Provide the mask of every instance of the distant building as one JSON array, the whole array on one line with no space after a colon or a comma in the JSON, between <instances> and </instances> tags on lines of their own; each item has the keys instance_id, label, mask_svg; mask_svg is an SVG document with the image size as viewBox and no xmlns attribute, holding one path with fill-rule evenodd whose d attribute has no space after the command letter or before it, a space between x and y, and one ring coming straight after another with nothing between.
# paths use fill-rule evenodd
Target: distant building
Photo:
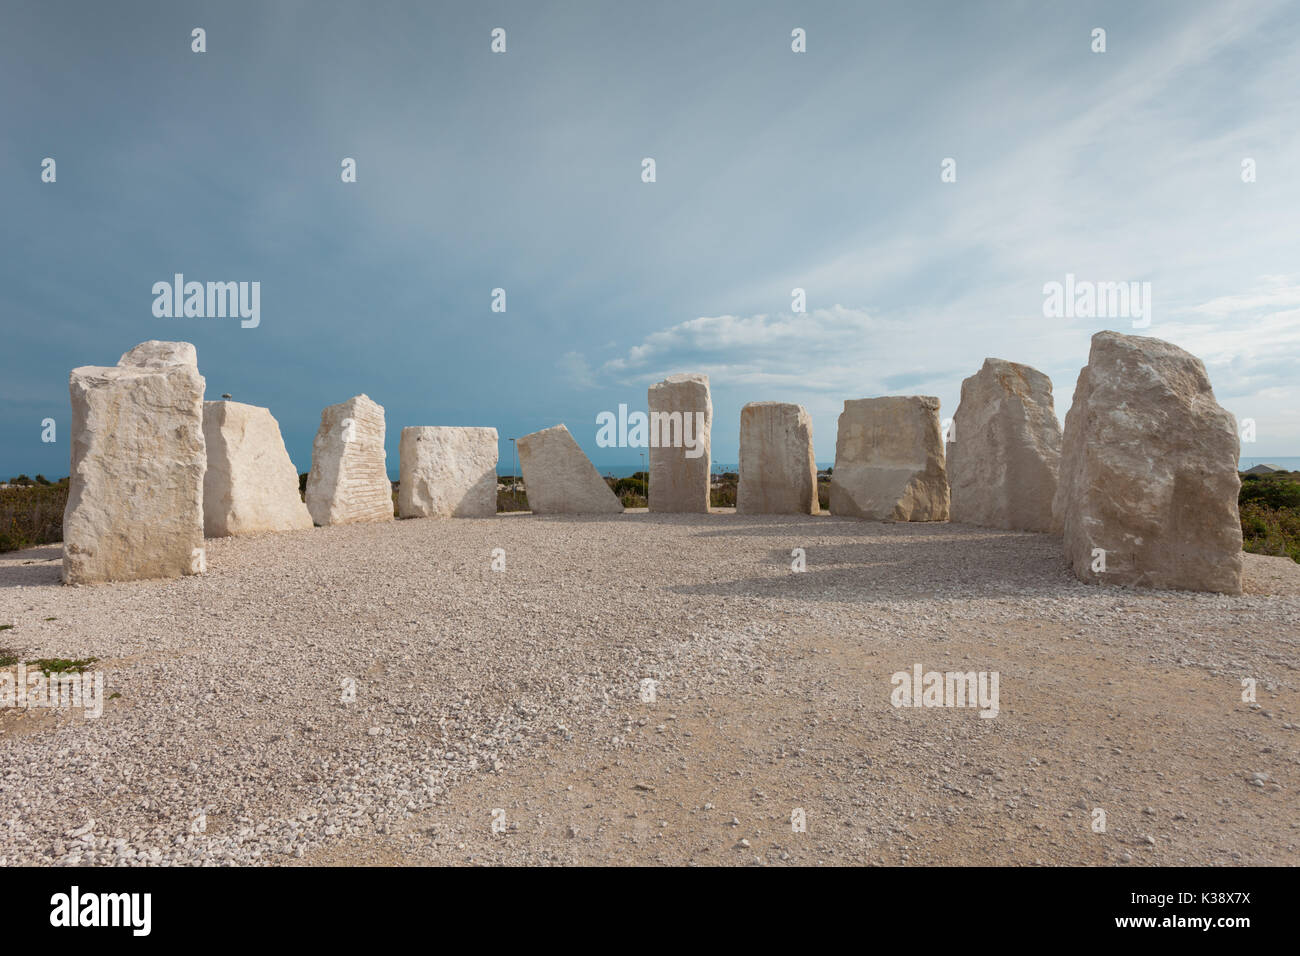
<instances>
[{"instance_id":1,"label":"distant building","mask_svg":"<svg viewBox=\"0 0 1300 956\"><path fill-rule=\"evenodd\" d=\"M1266 475L1286 470L1274 465L1264 464L1258 464L1242 473L1246 475Z\"/></svg>"}]
</instances>

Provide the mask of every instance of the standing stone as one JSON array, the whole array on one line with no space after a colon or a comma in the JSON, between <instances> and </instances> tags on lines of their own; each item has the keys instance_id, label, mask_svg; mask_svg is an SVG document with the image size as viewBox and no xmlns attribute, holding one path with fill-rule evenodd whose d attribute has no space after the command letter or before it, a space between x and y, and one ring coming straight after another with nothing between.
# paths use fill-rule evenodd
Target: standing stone
<instances>
[{"instance_id":1,"label":"standing stone","mask_svg":"<svg viewBox=\"0 0 1300 956\"><path fill-rule=\"evenodd\" d=\"M927 396L907 396L847 400L838 422L836 454L830 490L830 509L833 514L884 520L915 521L941 521L949 519L949 489L945 466L938 398Z\"/></svg>"},{"instance_id":2,"label":"standing stone","mask_svg":"<svg viewBox=\"0 0 1300 956\"><path fill-rule=\"evenodd\" d=\"M1093 335L1088 365L1080 373L1064 430L1059 483L1054 502L1054 523L1062 533L1066 558L1076 576L1085 582L1240 594L1242 569L1242 537L1238 508L1238 435L1234 416L1216 403L1203 362L1182 349L1159 339L1103 331Z\"/></svg>"},{"instance_id":3,"label":"standing stone","mask_svg":"<svg viewBox=\"0 0 1300 956\"><path fill-rule=\"evenodd\" d=\"M384 408L363 394L323 409L320 426L314 441L312 465L306 488L306 504L314 522L319 525L388 521L394 518L391 484L386 472Z\"/></svg>"},{"instance_id":4,"label":"standing stone","mask_svg":"<svg viewBox=\"0 0 1300 956\"><path fill-rule=\"evenodd\" d=\"M564 425L557 425L522 437L517 440L517 447L529 508L535 514L618 513L624 511L620 501L583 452Z\"/></svg>"},{"instance_id":5,"label":"standing stone","mask_svg":"<svg viewBox=\"0 0 1300 956\"><path fill-rule=\"evenodd\" d=\"M1046 532L1052 529L1052 502L1056 491L1062 432L1055 414L1051 381L1046 375L1026 365L988 357L979 372L963 381L960 402L953 418L952 440L947 445L946 468L951 488L951 521L1011 530Z\"/></svg>"},{"instance_id":6,"label":"standing stone","mask_svg":"<svg viewBox=\"0 0 1300 956\"><path fill-rule=\"evenodd\" d=\"M744 405L741 415L739 454L739 480L736 513L762 514L814 514L818 512L817 477L810 416L801 405L772 402L757 402Z\"/></svg>"},{"instance_id":7,"label":"standing stone","mask_svg":"<svg viewBox=\"0 0 1300 956\"><path fill-rule=\"evenodd\" d=\"M300 494L298 474L286 450L277 421L266 408L229 401L207 401L203 408L203 428L207 452L207 467L204 483L204 529L207 537L309 529L314 525Z\"/></svg>"},{"instance_id":8,"label":"standing stone","mask_svg":"<svg viewBox=\"0 0 1300 956\"><path fill-rule=\"evenodd\" d=\"M710 503L711 441L712 407L708 376L701 374L680 374L671 376L648 389L650 444L649 452L650 472L648 509L652 512L708 513Z\"/></svg>"},{"instance_id":9,"label":"standing stone","mask_svg":"<svg viewBox=\"0 0 1300 956\"><path fill-rule=\"evenodd\" d=\"M494 427L404 427L400 442L400 476L398 504L400 517L426 517L443 516L462 517L491 516L496 514L497 496L498 433Z\"/></svg>"},{"instance_id":10,"label":"standing stone","mask_svg":"<svg viewBox=\"0 0 1300 956\"><path fill-rule=\"evenodd\" d=\"M71 372L69 385L72 409L70 486L63 526L64 547L63 580L70 585L171 577L200 573L205 569L203 530L203 493L206 453L203 430L204 379L198 372L196 352L192 344L150 341L124 354L116 367L78 367Z\"/></svg>"}]
</instances>

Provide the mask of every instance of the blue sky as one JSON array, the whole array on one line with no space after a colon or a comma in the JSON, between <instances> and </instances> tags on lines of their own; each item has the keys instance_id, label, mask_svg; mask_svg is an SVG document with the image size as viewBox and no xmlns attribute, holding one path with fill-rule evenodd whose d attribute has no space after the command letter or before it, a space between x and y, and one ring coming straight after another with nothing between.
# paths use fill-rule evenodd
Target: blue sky
<instances>
[{"instance_id":1,"label":"blue sky","mask_svg":"<svg viewBox=\"0 0 1300 956\"><path fill-rule=\"evenodd\" d=\"M833 460L836 418L845 399L887 394L937 394L951 416L963 380L991 355L1028 363L1051 375L1062 420L1093 331L1133 331L1127 319L1045 318L1043 284L1065 279L1151 282L1154 335L1184 346L1205 360L1221 404L1257 425L1243 457L1300 456L1300 123L1300 9L1288 3L465 3L8 3L0 14L0 176L4 225L0 275L0 475L68 473L68 370L106 364L151 337L194 342L209 392L272 408L298 470L306 471L321 408L363 391L386 407L391 474L402 425L495 425L504 439L563 421L597 464L640 461L635 451L596 448L596 413L645 404L645 386L675 371L707 371L714 387L714 461L736 461L740 406L757 399L802 402L813 415L818 461ZM194 280L261 282L261 326L243 330L236 319L154 318L152 285L179 272ZM358 182L340 182L342 158L357 159ZM492 28L507 30L507 53L489 51ZM207 30L207 53L190 52L193 27ZM42 158L57 160L57 183L41 183ZM40 442L44 417L58 421L57 443ZM807 53L790 51L793 28L807 30ZM790 312L794 287L806 289L807 313ZM657 182L641 182L642 158L656 159ZM955 158L957 182L940 182L940 163ZM1094 27L1106 29L1106 53L1090 51ZM490 311L496 287L506 289L507 313ZM1255 159L1258 181L1242 183L1241 162Z\"/></svg>"}]
</instances>

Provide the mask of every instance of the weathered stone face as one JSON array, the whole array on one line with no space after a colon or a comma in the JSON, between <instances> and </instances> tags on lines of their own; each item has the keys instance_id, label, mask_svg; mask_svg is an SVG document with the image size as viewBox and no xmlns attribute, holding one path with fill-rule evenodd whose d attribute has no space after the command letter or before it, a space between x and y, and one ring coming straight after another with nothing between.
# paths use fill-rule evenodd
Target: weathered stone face
<instances>
[{"instance_id":1,"label":"weathered stone face","mask_svg":"<svg viewBox=\"0 0 1300 956\"><path fill-rule=\"evenodd\" d=\"M980 371L962 382L961 400L953 418L952 440L947 445L946 468L951 490L951 521L1004 529L1046 532L1052 528L1052 502L1056 491L1062 432L1055 414L1051 381L1046 375L1026 365L988 357Z\"/></svg>"},{"instance_id":2,"label":"weathered stone face","mask_svg":"<svg viewBox=\"0 0 1300 956\"><path fill-rule=\"evenodd\" d=\"M536 514L618 513L624 511L620 501L583 452L564 425L558 425L521 437L516 442L530 511Z\"/></svg>"},{"instance_id":3,"label":"weathered stone face","mask_svg":"<svg viewBox=\"0 0 1300 956\"><path fill-rule=\"evenodd\" d=\"M650 443L649 454L649 510L654 512L708 513L710 502L711 439L712 408L708 377L700 374L672 375L648 389Z\"/></svg>"},{"instance_id":4,"label":"weathered stone face","mask_svg":"<svg viewBox=\"0 0 1300 956\"><path fill-rule=\"evenodd\" d=\"M949 490L945 467L938 399L926 395L848 400L839 419L836 452L830 491L830 509L833 514L885 520L916 521L946 521L949 514Z\"/></svg>"},{"instance_id":5,"label":"weathered stone face","mask_svg":"<svg viewBox=\"0 0 1300 956\"><path fill-rule=\"evenodd\" d=\"M1242 538L1238 509L1238 438L1234 416L1216 403L1203 362L1182 349L1158 339L1104 331L1093 336L1088 365L1081 371L1065 424L1059 482L1054 502L1054 523L1062 534L1066 558L1076 576L1085 582L1237 594L1241 592Z\"/></svg>"},{"instance_id":6,"label":"weathered stone face","mask_svg":"<svg viewBox=\"0 0 1300 956\"><path fill-rule=\"evenodd\" d=\"M403 427L400 445L400 481L398 495L399 516L404 517L479 517L495 515L497 502L498 433L494 427Z\"/></svg>"},{"instance_id":7,"label":"weathered stone face","mask_svg":"<svg viewBox=\"0 0 1300 956\"><path fill-rule=\"evenodd\" d=\"M384 409L363 394L323 410L320 424L313 446L313 461L306 488L306 504L313 520L318 525L342 524L393 520L394 515L391 484L386 472L385 430Z\"/></svg>"},{"instance_id":8,"label":"weathered stone face","mask_svg":"<svg viewBox=\"0 0 1300 956\"><path fill-rule=\"evenodd\" d=\"M300 496L298 474L286 451L277 421L266 408L228 401L208 401L203 406L203 425L208 462L204 483L204 524L206 537L311 529L313 523L307 508Z\"/></svg>"},{"instance_id":9,"label":"weathered stone face","mask_svg":"<svg viewBox=\"0 0 1300 956\"><path fill-rule=\"evenodd\" d=\"M739 458L739 476L736 513L813 514L818 512L817 473L814 455L811 417L801 405L774 402L760 402L744 405L741 415Z\"/></svg>"},{"instance_id":10,"label":"weathered stone face","mask_svg":"<svg viewBox=\"0 0 1300 956\"><path fill-rule=\"evenodd\" d=\"M138 345L122 355L118 363L118 367L162 368L176 365L197 367L197 350L191 343L150 340Z\"/></svg>"},{"instance_id":11,"label":"weathered stone face","mask_svg":"<svg viewBox=\"0 0 1300 956\"><path fill-rule=\"evenodd\" d=\"M146 342L125 354L117 367L80 367L71 372L72 438L69 500L64 515L63 581L71 585L181 576L201 572L205 567L203 532L203 489L206 464L202 406L205 383L197 368L195 348L187 343Z\"/></svg>"}]
</instances>

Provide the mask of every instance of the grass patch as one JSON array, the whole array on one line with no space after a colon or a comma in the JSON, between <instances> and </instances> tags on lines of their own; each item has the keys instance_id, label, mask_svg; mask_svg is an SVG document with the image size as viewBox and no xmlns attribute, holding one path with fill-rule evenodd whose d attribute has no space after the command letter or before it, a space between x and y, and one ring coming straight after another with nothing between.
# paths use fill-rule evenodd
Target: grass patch
<instances>
[{"instance_id":1,"label":"grass patch","mask_svg":"<svg viewBox=\"0 0 1300 956\"><path fill-rule=\"evenodd\" d=\"M42 671L46 674L82 673L93 664L99 660L96 656L82 659L47 658L26 661L28 667L34 667Z\"/></svg>"},{"instance_id":2,"label":"grass patch","mask_svg":"<svg viewBox=\"0 0 1300 956\"><path fill-rule=\"evenodd\" d=\"M20 659L12 649L0 649L0 668L13 666L19 663Z\"/></svg>"}]
</instances>

